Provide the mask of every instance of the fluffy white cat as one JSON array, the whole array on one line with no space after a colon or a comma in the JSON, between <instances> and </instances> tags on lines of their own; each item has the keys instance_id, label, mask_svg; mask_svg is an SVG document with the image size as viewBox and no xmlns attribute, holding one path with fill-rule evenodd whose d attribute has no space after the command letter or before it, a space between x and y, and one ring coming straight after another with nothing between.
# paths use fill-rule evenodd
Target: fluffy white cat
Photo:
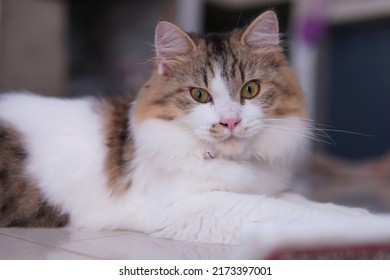
<instances>
[{"instance_id":1,"label":"fluffy white cat","mask_svg":"<svg viewBox=\"0 0 390 280\"><path fill-rule=\"evenodd\" d=\"M10 93L0 95L0 226L49 227L66 226L96 230L105 229L122 229L140 231L154 236L186 241L236 244L242 242L242 231L245 226L254 223L260 227L271 222L280 223L317 223L374 217L365 210L312 202L288 192L290 172L295 157L310 135L303 95L296 77L287 62L279 43L277 18L273 12L264 12L247 27L224 34L209 34L205 36L186 33L173 24L163 21L158 24L155 37L156 57L150 79L140 91L135 101L126 96L101 98L61 99L37 96L27 93ZM389 226L385 219L382 224Z\"/></svg>"}]
</instances>

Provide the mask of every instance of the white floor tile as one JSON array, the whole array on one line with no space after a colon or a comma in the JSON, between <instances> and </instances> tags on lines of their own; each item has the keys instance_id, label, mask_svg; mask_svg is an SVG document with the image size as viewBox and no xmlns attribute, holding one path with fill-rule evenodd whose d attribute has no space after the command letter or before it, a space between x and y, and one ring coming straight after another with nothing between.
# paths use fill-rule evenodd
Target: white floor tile
<instances>
[{"instance_id":1,"label":"white floor tile","mask_svg":"<svg viewBox=\"0 0 390 280\"><path fill-rule=\"evenodd\" d=\"M10 236L19 238L24 240L36 242L37 243L55 246L62 243L67 242L71 242L76 241L93 239L112 236L123 235L128 234L128 232L122 231L86 231L70 229L62 228L55 228L51 229L47 228L2 228L0 233Z\"/></svg>"},{"instance_id":2,"label":"white floor tile","mask_svg":"<svg viewBox=\"0 0 390 280\"><path fill-rule=\"evenodd\" d=\"M30 259L75 259L79 258L100 259L227 259L231 257L233 250L237 247L231 246L197 244L161 239L149 237L140 233L121 231L112 231L94 232L66 229L49 229L35 228L31 229L17 228L2 228L0 231L0 247L2 251L0 254L0 258Z\"/></svg>"},{"instance_id":3,"label":"white floor tile","mask_svg":"<svg viewBox=\"0 0 390 280\"><path fill-rule=\"evenodd\" d=\"M60 247L74 252L78 252L94 256L104 259L226 259L230 257L235 247L231 246L196 244L153 238L137 233L132 234L89 240L80 241L64 244Z\"/></svg>"},{"instance_id":4,"label":"white floor tile","mask_svg":"<svg viewBox=\"0 0 390 280\"><path fill-rule=\"evenodd\" d=\"M23 260L36 259L74 259L78 260L85 259L89 259L90 257L68 252L57 248L52 248L37 244L27 241L16 238L5 236L0 234L0 259L14 260L25 259Z\"/></svg>"}]
</instances>

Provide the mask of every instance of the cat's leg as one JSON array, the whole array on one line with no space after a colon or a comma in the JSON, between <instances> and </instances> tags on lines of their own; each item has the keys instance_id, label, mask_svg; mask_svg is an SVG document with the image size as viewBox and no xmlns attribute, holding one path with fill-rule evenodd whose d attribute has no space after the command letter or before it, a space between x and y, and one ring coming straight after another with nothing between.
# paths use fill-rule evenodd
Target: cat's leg
<instances>
[{"instance_id":1,"label":"cat's leg","mask_svg":"<svg viewBox=\"0 0 390 280\"><path fill-rule=\"evenodd\" d=\"M338 212L343 214L361 216L369 215L371 213L367 210L362 208L359 208L343 206L331 203L322 203L309 200L306 198L298 194L290 192L283 192L277 196L279 198L283 200L302 205L307 206L311 208Z\"/></svg>"},{"instance_id":2,"label":"cat's leg","mask_svg":"<svg viewBox=\"0 0 390 280\"><path fill-rule=\"evenodd\" d=\"M241 194L236 193L216 191L184 197L168 203L161 201L156 204L150 205L146 211L143 219L145 222L145 232L154 236L179 240L195 242L236 244L241 242L241 234L245 225L252 223L273 222L285 222L290 223L291 221L310 222L332 221L344 218L352 219L357 217L346 212L338 212L325 208L308 206L289 201L262 196Z\"/></svg>"}]
</instances>

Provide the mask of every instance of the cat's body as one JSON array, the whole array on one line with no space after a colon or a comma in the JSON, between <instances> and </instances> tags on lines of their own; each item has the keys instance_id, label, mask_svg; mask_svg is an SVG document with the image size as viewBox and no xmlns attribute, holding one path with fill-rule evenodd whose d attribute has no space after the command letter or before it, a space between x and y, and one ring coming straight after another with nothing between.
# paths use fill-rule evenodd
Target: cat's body
<instances>
[{"instance_id":1,"label":"cat's body","mask_svg":"<svg viewBox=\"0 0 390 280\"><path fill-rule=\"evenodd\" d=\"M194 34L188 35L170 23L161 22L156 31L156 63L150 79L141 90L135 102L125 97L101 99L87 98L70 100L40 97L25 93L0 95L0 226L71 226L90 229L125 229L141 231L156 236L191 241L223 243L240 243L242 228L251 222L332 219L338 216L354 216L365 215L366 211L327 204L318 204L287 193L290 170L295 154L304 147L309 131L303 97L300 87L279 46L276 17L272 12L267 12L256 19L247 29L237 30L228 35L210 35L204 38Z\"/></svg>"}]
</instances>

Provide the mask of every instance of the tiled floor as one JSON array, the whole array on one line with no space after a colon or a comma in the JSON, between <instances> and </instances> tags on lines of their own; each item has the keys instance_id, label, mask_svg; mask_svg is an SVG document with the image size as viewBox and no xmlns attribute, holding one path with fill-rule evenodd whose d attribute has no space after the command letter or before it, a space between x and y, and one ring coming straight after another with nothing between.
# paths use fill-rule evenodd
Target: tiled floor
<instances>
[{"instance_id":1,"label":"tiled floor","mask_svg":"<svg viewBox=\"0 0 390 280\"><path fill-rule=\"evenodd\" d=\"M149 237L139 233L120 231L93 232L65 229L32 229L10 228L0 228L0 259L84 259L228 259L232 257L237 248L233 246L194 244L154 238Z\"/></svg>"}]
</instances>

